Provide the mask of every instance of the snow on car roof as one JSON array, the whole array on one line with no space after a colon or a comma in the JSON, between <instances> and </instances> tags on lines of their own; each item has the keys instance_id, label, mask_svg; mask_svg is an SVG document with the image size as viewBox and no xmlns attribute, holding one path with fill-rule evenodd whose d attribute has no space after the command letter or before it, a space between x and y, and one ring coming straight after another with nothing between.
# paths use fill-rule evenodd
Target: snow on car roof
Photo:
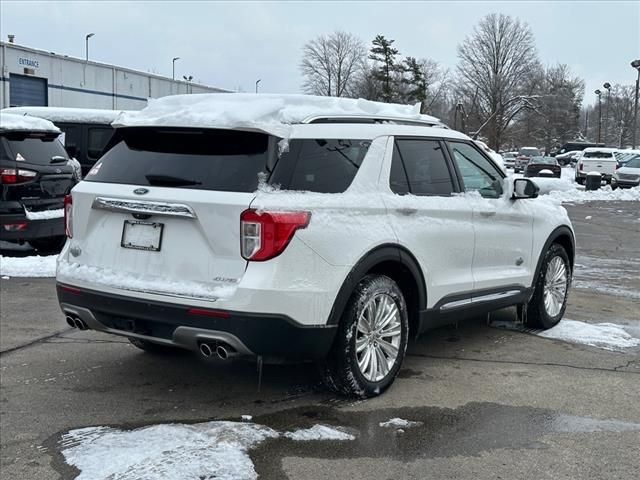
<instances>
[{"instance_id":1,"label":"snow on car roof","mask_svg":"<svg viewBox=\"0 0 640 480\"><path fill-rule=\"evenodd\" d=\"M100 124L109 124L113 122L122 111L120 110L94 109L59 107L13 107L2 110L2 112L43 118L53 122L74 122Z\"/></svg>"},{"instance_id":2,"label":"snow on car roof","mask_svg":"<svg viewBox=\"0 0 640 480\"><path fill-rule=\"evenodd\" d=\"M608 152L612 153L617 152L620 150L616 148L604 147L589 147L584 149L585 154L586 153L591 152Z\"/></svg>"},{"instance_id":3,"label":"snow on car roof","mask_svg":"<svg viewBox=\"0 0 640 480\"><path fill-rule=\"evenodd\" d=\"M302 123L312 117L378 116L383 117L394 117L443 125L437 118L420 114L418 104L414 106L376 102L367 100L292 94L284 95L266 94L218 93L205 94L178 95L149 100L147 107L140 111L123 112L112 125L116 127L152 126L175 127L244 129L261 131L282 137L288 137L291 131L291 126Z\"/></svg>"},{"instance_id":4,"label":"snow on car roof","mask_svg":"<svg viewBox=\"0 0 640 480\"><path fill-rule=\"evenodd\" d=\"M45 132L60 133L60 130L51 122L41 118L14 114L3 111L0 111L0 131L32 131Z\"/></svg>"}]
</instances>

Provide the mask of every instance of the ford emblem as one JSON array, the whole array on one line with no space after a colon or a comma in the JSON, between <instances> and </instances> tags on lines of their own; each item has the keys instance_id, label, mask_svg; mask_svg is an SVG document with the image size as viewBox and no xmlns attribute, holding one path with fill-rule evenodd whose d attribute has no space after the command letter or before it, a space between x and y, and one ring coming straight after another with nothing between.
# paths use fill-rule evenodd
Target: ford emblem
<instances>
[{"instance_id":1,"label":"ford emblem","mask_svg":"<svg viewBox=\"0 0 640 480\"><path fill-rule=\"evenodd\" d=\"M141 195L147 194L149 191L148 189L144 188L138 188L133 191L134 194Z\"/></svg>"}]
</instances>

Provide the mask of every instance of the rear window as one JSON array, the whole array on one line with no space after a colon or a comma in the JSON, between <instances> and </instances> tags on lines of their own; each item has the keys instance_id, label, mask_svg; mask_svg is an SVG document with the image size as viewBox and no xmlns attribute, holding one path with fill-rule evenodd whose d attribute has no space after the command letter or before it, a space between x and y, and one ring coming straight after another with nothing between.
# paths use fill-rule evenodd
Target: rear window
<instances>
[{"instance_id":1,"label":"rear window","mask_svg":"<svg viewBox=\"0 0 640 480\"><path fill-rule=\"evenodd\" d=\"M613 156L612 152L594 151L585 151L583 154L582 158L613 158Z\"/></svg>"},{"instance_id":2,"label":"rear window","mask_svg":"<svg viewBox=\"0 0 640 480\"><path fill-rule=\"evenodd\" d=\"M536 148L521 148L519 151L519 155L534 156L540 156L540 150Z\"/></svg>"},{"instance_id":3,"label":"rear window","mask_svg":"<svg viewBox=\"0 0 640 480\"><path fill-rule=\"evenodd\" d=\"M2 158L5 160L13 160L13 161L39 165L51 165L53 157L63 157L68 160L67 154L61 142L57 140L57 136L44 136L40 135L36 136L27 136L27 134L18 132L11 132L4 134L5 146L2 150Z\"/></svg>"},{"instance_id":4,"label":"rear window","mask_svg":"<svg viewBox=\"0 0 640 480\"><path fill-rule=\"evenodd\" d=\"M90 181L149 186L159 186L221 191L252 192L257 189L260 173L269 179L269 183L286 190L301 190L328 193L342 192L350 185L367 151L369 142L360 140L332 140L327 139L291 140L286 144L278 145L280 139L260 133L225 130L161 129L135 128L120 130L113 142L115 146L109 149L84 179Z\"/></svg>"}]
</instances>

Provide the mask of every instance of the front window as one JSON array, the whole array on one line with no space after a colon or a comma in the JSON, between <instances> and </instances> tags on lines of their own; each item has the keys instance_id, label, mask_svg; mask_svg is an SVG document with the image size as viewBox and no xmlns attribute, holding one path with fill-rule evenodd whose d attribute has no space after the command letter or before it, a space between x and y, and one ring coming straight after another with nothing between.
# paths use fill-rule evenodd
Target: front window
<instances>
[{"instance_id":1,"label":"front window","mask_svg":"<svg viewBox=\"0 0 640 480\"><path fill-rule=\"evenodd\" d=\"M478 191L483 197L490 198L497 198L503 193L502 182L503 177L491 161L485 158L477 149L466 143L453 142L449 142L449 146L451 150L454 160L463 179L465 191Z\"/></svg>"}]
</instances>

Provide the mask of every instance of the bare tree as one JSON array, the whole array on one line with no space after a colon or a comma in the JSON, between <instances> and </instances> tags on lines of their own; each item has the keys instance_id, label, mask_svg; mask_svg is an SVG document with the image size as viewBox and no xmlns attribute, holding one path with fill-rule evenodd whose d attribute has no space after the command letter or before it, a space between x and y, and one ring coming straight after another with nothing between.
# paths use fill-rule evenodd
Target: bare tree
<instances>
[{"instance_id":1,"label":"bare tree","mask_svg":"<svg viewBox=\"0 0 640 480\"><path fill-rule=\"evenodd\" d=\"M322 35L307 43L303 48L303 56L300 66L301 71L304 77L303 90L307 93L326 96L350 96L356 87L355 83L362 69L366 56L366 50L361 40L351 34L339 30L327 36Z\"/></svg>"},{"instance_id":2,"label":"bare tree","mask_svg":"<svg viewBox=\"0 0 640 480\"><path fill-rule=\"evenodd\" d=\"M473 107L486 130L486 135L492 148L499 149L503 134L518 113L527 108L526 97L530 86L529 75L538 68L538 63L533 34L527 24L504 14L490 14L484 17L458 48L458 56L460 61L458 65L459 91L468 100L473 98Z\"/></svg>"}]
</instances>

